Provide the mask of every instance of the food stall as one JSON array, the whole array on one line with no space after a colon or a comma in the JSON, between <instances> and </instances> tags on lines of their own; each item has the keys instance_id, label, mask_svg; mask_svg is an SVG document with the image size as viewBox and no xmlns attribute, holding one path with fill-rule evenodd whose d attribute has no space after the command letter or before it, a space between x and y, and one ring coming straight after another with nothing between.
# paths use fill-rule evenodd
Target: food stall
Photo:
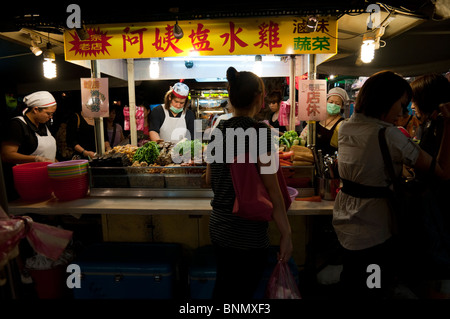
<instances>
[{"instance_id":1,"label":"food stall","mask_svg":"<svg viewBox=\"0 0 450 319\"><path fill-rule=\"evenodd\" d=\"M291 83L295 83L295 76L311 72L320 58L311 60L308 56L319 55L323 61L335 54L337 49L337 40L328 34L336 36L337 24L335 17L325 17L322 21L327 24L326 35L324 29L308 32L296 27L294 33L292 29L293 21L307 21L296 17L258 17L211 20L179 21L180 27L195 36L178 39L173 37L173 22L137 23L130 25L111 25L85 26L90 38L82 41L74 30L66 30L64 35L66 60L91 60L92 78L100 77L99 62L103 59L114 59L121 65L125 63L128 77L131 144L114 148L109 152L98 152L99 157L89 162L89 191L84 197L70 201L62 201L55 197L39 202L16 201L9 204L9 213L13 215L35 214L46 215L63 215L78 218L84 215L101 215L103 241L146 241L181 242L189 249L209 244L208 227L212 191L204 184L205 163L201 155L197 162L194 155L191 162L182 164L170 161L171 155L177 146L163 141L159 143L151 142L137 148L133 121L136 108L134 93L135 74L141 74L135 67L144 63L148 67L155 58L161 59L172 56L188 57L192 50L201 55L276 55L285 57L272 66L263 64L261 76L290 76ZM283 160L282 167L288 186L295 188L298 193L288 212L295 246L294 257L298 265L305 265L306 247L309 235L308 216L331 215L334 201L322 200L315 190L315 168L313 154L309 153L302 158L296 153L294 145L302 148L297 150L306 151L305 143L299 140L297 144L289 142L280 153ZM222 76L230 65L240 65L238 61L221 63L216 61L197 62L199 67L175 69L159 59L160 75L170 79L206 77L203 72L216 72L215 76ZM197 115L200 119L210 111L221 112L228 97L225 90L195 92L191 97ZM279 240L274 224L270 223L269 232L271 243L277 244ZM248 59L240 67L252 71L260 61L252 61L249 68ZM292 84L290 90L290 101L296 101L295 88ZM295 127L295 111L290 116L290 131ZM315 38L311 46L300 44L306 39ZM97 127L97 140L101 141L102 130ZM195 140L203 147L203 140ZM267 38L268 31L272 36Z\"/></svg>"}]
</instances>

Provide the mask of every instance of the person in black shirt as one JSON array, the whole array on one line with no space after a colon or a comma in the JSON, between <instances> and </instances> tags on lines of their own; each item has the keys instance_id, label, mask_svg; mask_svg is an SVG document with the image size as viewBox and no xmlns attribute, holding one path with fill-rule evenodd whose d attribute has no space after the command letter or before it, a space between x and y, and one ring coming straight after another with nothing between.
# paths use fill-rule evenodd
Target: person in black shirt
<instances>
[{"instance_id":1,"label":"person in black shirt","mask_svg":"<svg viewBox=\"0 0 450 319\"><path fill-rule=\"evenodd\" d=\"M45 162L55 162L56 152L56 141L52 135L46 124L51 119L57 108L56 102L52 94L46 91L39 91L28 95L24 98L24 102L27 107L24 111L22 116L18 116L13 118L9 121L8 125L2 133L1 154L5 183L8 200L10 201L18 198L18 194L15 190L12 169L13 165L38 161Z\"/></svg>"},{"instance_id":2,"label":"person in black shirt","mask_svg":"<svg viewBox=\"0 0 450 319\"><path fill-rule=\"evenodd\" d=\"M213 294L213 299L231 298L251 299L260 281L265 268L269 243L268 234L268 223L263 221L256 221L244 219L232 213L235 196L230 170L226 160L219 160L207 159L206 181L211 184L214 196L211 202L212 210L209 226L211 242L214 246L217 259L217 273L215 286ZM258 164L261 171L271 163L263 164L259 161L260 157L269 155L270 151L275 149L270 128L263 123L259 123L253 118L258 112L263 102L264 82L252 72L238 72L231 66L227 71L228 89L230 102L233 107L233 117L225 121L221 121L217 129L223 137L223 149L228 151L227 134L234 140L234 131L256 128ZM268 192L273 204L273 218L281 234L278 259L283 262L287 262L292 254L292 248L291 231L282 194L279 186L276 172L272 174L260 174L262 181ZM225 157L236 155L245 150L250 148L250 143L247 139L244 143L234 143L233 154L226 154ZM266 138L258 139L262 134L267 134ZM215 140L217 134L213 133L211 137ZM268 144L259 143L260 139Z\"/></svg>"},{"instance_id":3,"label":"person in black shirt","mask_svg":"<svg viewBox=\"0 0 450 319\"><path fill-rule=\"evenodd\" d=\"M428 244L423 246L413 245L414 258L418 262L409 269L410 276L417 282L421 281L424 286L432 284L436 287L440 287L440 281L449 278L450 270L450 262L448 258L442 257L443 262L439 264L431 257L433 248L444 256L443 251L438 251L442 247L447 247L446 254L450 255L449 240L442 239L441 234L448 234L450 230L450 217L448 205L448 196L450 192L450 178L440 178L433 174L436 170L438 156L442 156L442 149L450 146L443 143L446 132L446 126L449 121L444 115L442 105L450 105L450 84L444 75L431 73L418 77L411 83L412 93L412 105L421 124L420 148L433 157L432 163L429 169L425 171L415 170L415 179L421 183L421 196L413 200L409 205L411 216L420 216L418 232L414 232L414 238L422 238L421 244L430 241L433 245ZM442 233L433 232L433 238L423 237L434 222Z\"/></svg>"},{"instance_id":4,"label":"person in black shirt","mask_svg":"<svg viewBox=\"0 0 450 319\"><path fill-rule=\"evenodd\" d=\"M177 142L184 138L193 139L194 137L194 121L195 117L193 112L187 109L188 103L189 88L185 83L178 82L165 94L164 104L156 107L151 111L149 132L151 141L156 141L160 140Z\"/></svg>"},{"instance_id":5,"label":"person in black shirt","mask_svg":"<svg viewBox=\"0 0 450 319\"><path fill-rule=\"evenodd\" d=\"M286 126L280 126L278 118L279 116L280 106L282 99L281 93L278 91L272 91L267 97L267 102L271 111L268 118L269 126L270 126L279 130L279 134L282 135L285 131L286 133Z\"/></svg>"}]
</instances>

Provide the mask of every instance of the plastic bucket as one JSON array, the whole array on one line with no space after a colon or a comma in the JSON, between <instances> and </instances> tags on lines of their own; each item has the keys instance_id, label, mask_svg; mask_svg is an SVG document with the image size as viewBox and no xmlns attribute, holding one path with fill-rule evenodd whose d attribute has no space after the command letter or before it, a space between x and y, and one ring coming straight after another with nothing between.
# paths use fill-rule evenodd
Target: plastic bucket
<instances>
[{"instance_id":1,"label":"plastic bucket","mask_svg":"<svg viewBox=\"0 0 450 319\"><path fill-rule=\"evenodd\" d=\"M66 277L67 273L65 272L66 266L57 266L57 267L49 269L40 270L34 269L29 270L34 283L36 292L39 299L60 299L66 297L67 292L66 281Z\"/></svg>"}]
</instances>

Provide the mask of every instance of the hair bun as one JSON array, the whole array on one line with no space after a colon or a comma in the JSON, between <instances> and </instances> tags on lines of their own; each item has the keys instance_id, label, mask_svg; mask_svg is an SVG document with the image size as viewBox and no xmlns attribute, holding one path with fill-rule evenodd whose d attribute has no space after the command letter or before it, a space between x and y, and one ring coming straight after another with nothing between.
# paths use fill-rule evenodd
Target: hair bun
<instances>
[{"instance_id":1,"label":"hair bun","mask_svg":"<svg viewBox=\"0 0 450 319\"><path fill-rule=\"evenodd\" d=\"M226 75L228 82L234 82L237 78L239 74L239 72L233 67L229 67L227 70Z\"/></svg>"}]
</instances>

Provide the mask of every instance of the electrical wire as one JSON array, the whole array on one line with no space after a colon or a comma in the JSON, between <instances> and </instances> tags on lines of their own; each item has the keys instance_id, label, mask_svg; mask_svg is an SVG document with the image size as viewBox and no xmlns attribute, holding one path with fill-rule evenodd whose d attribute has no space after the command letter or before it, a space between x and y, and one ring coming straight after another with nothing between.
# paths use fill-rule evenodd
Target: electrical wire
<instances>
[{"instance_id":1,"label":"electrical wire","mask_svg":"<svg viewBox=\"0 0 450 319\"><path fill-rule=\"evenodd\" d=\"M368 30L362 33L346 38L339 37L335 37L330 34L326 32L324 32L324 33L332 38L339 40L350 40L358 37L363 36L366 34L373 32L375 30L371 29L373 30ZM383 8L388 12L388 15L386 17L380 24L376 29L380 28L381 27L387 27L383 25L394 13L394 11L387 8Z\"/></svg>"}]
</instances>

